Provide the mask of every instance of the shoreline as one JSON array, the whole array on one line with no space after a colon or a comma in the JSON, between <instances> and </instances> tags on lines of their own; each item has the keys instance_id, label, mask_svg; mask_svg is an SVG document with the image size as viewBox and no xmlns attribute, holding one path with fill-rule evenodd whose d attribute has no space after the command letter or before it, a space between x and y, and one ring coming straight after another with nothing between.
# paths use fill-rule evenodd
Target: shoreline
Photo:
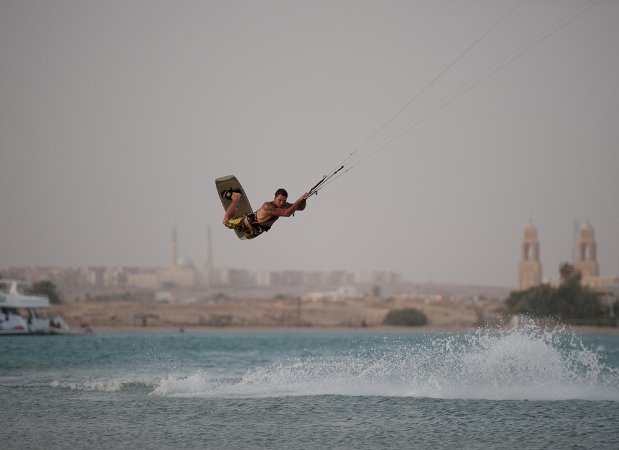
<instances>
[{"instance_id":1,"label":"shoreline","mask_svg":"<svg viewBox=\"0 0 619 450\"><path fill-rule=\"evenodd\" d=\"M258 302L250 301L226 302L211 304L192 303L188 304L119 301L115 302L84 302L66 303L52 306L50 318L59 314L73 331L90 329L94 332L178 332L182 330L189 333L206 332L283 332L425 333L464 333L508 331L512 326L509 318L501 316L492 302L481 303L459 302L387 301L374 298L362 299L352 299L335 302L310 302L280 299ZM393 309L414 308L427 316L427 324L422 326L392 326L383 324L385 316ZM588 326L561 325L547 320L537 320L537 326L542 330L555 330L567 333L588 334L619 334L619 328Z\"/></svg>"},{"instance_id":2,"label":"shoreline","mask_svg":"<svg viewBox=\"0 0 619 450\"><path fill-rule=\"evenodd\" d=\"M373 333L394 334L419 334L423 333L436 334L460 334L475 333L479 331L486 331L490 333L502 331L512 331L516 329L495 327L481 328L449 326L442 327L434 326L414 326L410 327L400 326L386 326L362 327L345 327L341 326L331 327L319 327L315 326L307 327L263 326L228 326L224 327L174 326L128 327L92 327L92 334L103 333L169 333L184 334L235 333L358 333L369 334ZM563 330L560 324L550 330L564 334L591 335L619 335L619 328L582 326L566 326Z\"/></svg>"}]
</instances>

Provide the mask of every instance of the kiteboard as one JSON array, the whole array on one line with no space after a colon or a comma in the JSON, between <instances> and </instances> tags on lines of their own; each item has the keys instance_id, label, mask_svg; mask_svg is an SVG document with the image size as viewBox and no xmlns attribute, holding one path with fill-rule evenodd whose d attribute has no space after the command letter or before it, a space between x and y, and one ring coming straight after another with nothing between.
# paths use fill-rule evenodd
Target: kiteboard
<instances>
[{"instance_id":1,"label":"kiteboard","mask_svg":"<svg viewBox=\"0 0 619 450\"><path fill-rule=\"evenodd\" d=\"M230 188L236 189L240 190L242 195L237 207L237 209L233 217L238 217L247 214L252 213L253 211L246 195L241 185L234 175L217 178L215 181L218 195L222 203L224 210L227 210L232 201L221 196L221 192ZM244 234L236 230L235 231L239 239L243 240L247 239Z\"/></svg>"}]
</instances>

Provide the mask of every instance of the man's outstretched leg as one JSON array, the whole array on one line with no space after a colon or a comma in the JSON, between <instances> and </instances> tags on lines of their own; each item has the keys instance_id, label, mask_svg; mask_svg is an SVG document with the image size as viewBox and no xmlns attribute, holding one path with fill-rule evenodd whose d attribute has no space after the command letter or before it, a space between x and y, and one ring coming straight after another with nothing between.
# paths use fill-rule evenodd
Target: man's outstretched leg
<instances>
[{"instance_id":1,"label":"man's outstretched leg","mask_svg":"<svg viewBox=\"0 0 619 450\"><path fill-rule=\"evenodd\" d=\"M229 219L233 218L238 206L238 204L241 198L241 194L239 193L234 192L231 196L232 201L225 213L224 218L222 223L225 225L225 224Z\"/></svg>"}]
</instances>

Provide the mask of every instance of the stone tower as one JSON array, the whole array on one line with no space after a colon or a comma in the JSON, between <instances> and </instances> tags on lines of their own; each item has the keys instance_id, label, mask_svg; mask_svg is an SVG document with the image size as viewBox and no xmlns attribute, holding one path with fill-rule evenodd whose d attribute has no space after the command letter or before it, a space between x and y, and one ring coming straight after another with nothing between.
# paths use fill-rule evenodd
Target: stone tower
<instances>
[{"instance_id":1,"label":"stone tower","mask_svg":"<svg viewBox=\"0 0 619 450\"><path fill-rule=\"evenodd\" d=\"M577 249L576 259L574 263L574 268L580 272L584 276L598 276L599 274L596 251L596 243L594 237L594 230L587 220L580 230L580 238Z\"/></svg>"},{"instance_id":2,"label":"stone tower","mask_svg":"<svg viewBox=\"0 0 619 450\"><path fill-rule=\"evenodd\" d=\"M530 220L524 231L524 237L521 246L521 259L519 265L519 280L518 282L519 290L525 290L531 287L541 284L541 280L542 272L540 260L540 249L537 234L537 230Z\"/></svg>"},{"instance_id":3,"label":"stone tower","mask_svg":"<svg viewBox=\"0 0 619 450\"><path fill-rule=\"evenodd\" d=\"M171 255L170 268L176 268L178 264L178 255L177 240L177 236L176 227L173 227L171 239Z\"/></svg>"}]
</instances>

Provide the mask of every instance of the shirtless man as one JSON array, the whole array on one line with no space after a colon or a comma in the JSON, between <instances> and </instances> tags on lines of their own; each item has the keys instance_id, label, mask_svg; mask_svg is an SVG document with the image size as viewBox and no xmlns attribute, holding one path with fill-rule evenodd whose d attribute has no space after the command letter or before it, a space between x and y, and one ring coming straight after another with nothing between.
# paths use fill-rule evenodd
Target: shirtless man
<instances>
[{"instance_id":1,"label":"shirtless man","mask_svg":"<svg viewBox=\"0 0 619 450\"><path fill-rule=\"evenodd\" d=\"M269 230L273 224L280 217L290 217L296 211L303 211L306 206L306 198L309 193L304 194L293 204L287 203L288 192L284 189L278 189L275 193L274 200L266 203L254 213L248 214L238 217L233 217L236 211L237 206L241 197L241 193L236 190L230 189L222 192L222 197L233 200L224 214L223 224L228 228L242 232L247 239L252 239Z\"/></svg>"}]
</instances>

